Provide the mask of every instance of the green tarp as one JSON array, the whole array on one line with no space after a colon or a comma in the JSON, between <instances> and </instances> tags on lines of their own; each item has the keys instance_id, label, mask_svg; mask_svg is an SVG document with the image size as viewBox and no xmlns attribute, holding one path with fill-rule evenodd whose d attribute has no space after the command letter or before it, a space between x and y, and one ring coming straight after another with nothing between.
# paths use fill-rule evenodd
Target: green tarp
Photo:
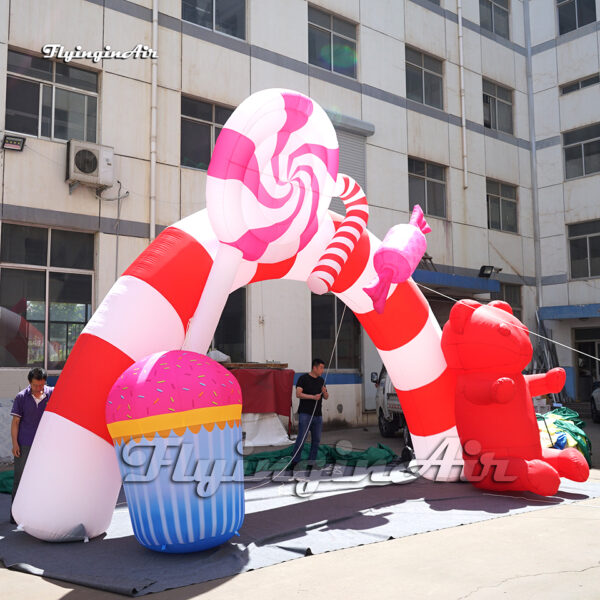
<instances>
[{"instance_id":1,"label":"green tarp","mask_svg":"<svg viewBox=\"0 0 600 600\"><path fill-rule=\"evenodd\" d=\"M383 465L388 464L398 457L393 452L389 447L379 443L377 447L370 447L363 451L349 451L339 450L334 447L325 445L320 445L317 460L317 466L330 464L369 467L375 465ZM281 450L257 453L244 457L244 475L252 475L259 471L277 471L286 468L292 455L293 446L292 445ZM12 493L13 477L13 470L0 473L0 493ZM311 445L307 442L304 446L302 453L302 460L308 460Z\"/></svg>"},{"instance_id":2,"label":"green tarp","mask_svg":"<svg viewBox=\"0 0 600 600\"><path fill-rule=\"evenodd\" d=\"M590 467L592 466L591 459L591 442L587 435L582 429L585 425L584 421L580 418L579 414L575 411L566 407L560 407L544 414L536 414L537 420L543 422L548 415L556 415L557 418L552 420L553 425L559 430L569 434L574 439L577 444L577 448L581 451ZM549 419L548 423L552 422Z\"/></svg>"},{"instance_id":3,"label":"green tarp","mask_svg":"<svg viewBox=\"0 0 600 600\"><path fill-rule=\"evenodd\" d=\"M329 464L368 467L375 465L385 465L398 458L389 447L379 443L376 447L370 447L363 451L349 451L339 450L332 446L320 445L317 458L317 466L323 466ZM244 457L244 475L252 475L257 472L264 471L277 471L285 469L290 461L292 455L293 445L280 450L257 453ZM308 460L310 449L310 443L305 443L302 452L302 460Z\"/></svg>"},{"instance_id":4,"label":"green tarp","mask_svg":"<svg viewBox=\"0 0 600 600\"><path fill-rule=\"evenodd\" d=\"M14 473L13 469L8 471L4 471L0 472L0 493L5 493L9 494L12 493L13 481L14 477Z\"/></svg>"}]
</instances>

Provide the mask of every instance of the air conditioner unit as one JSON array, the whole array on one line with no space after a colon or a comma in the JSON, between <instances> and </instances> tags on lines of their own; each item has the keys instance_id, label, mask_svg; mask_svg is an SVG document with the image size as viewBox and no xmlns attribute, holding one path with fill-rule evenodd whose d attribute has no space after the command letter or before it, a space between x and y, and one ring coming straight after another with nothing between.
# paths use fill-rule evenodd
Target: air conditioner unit
<instances>
[{"instance_id":1,"label":"air conditioner unit","mask_svg":"<svg viewBox=\"0 0 600 600\"><path fill-rule=\"evenodd\" d=\"M67 180L69 184L81 184L98 188L103 188L112 186L114 182L114 176L113 163L114 151L112 147L104 146L92 143L75 140L70 140L67 145Z\"/></svg>"}]
</instances>

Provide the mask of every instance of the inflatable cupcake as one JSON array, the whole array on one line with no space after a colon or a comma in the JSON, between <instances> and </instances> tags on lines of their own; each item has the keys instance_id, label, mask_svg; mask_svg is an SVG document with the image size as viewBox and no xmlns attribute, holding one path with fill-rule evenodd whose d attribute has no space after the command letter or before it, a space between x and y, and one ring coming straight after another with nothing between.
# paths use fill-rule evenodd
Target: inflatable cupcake
<instances>
[{"instance_id":1,"label":"inflatable cupcake","mask_svg":"<svg viewBox=\"0 0 600 600\"><path fill-rule=\"evenodd\" d=\"M209 357L189 351L170 351L151 355L133 364L118 379L109 393L106 408L107 425L115 446L135 536L141 544L153 550L175 553L191 552L211 548L224 542L237 533L244 516L243 461L241 450L241 392L238 382L230 372Z\"/></svg>"}]
</instances>

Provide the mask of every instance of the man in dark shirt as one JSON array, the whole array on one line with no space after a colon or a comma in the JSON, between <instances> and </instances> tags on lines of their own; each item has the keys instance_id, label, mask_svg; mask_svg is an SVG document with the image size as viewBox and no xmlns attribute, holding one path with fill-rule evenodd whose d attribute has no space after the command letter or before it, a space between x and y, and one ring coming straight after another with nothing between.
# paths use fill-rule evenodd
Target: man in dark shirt
<instances>
[{"instance_id":1,"label":"man in dark shirt","mask_svg":"<svg viewBox=\"0 0 600 600\"><path fill-rule=\"evenodd\" d=\"M329 395L322 376L324 369L324 361L316 357L312 362L311 372L303 375L298 379L296 386L296 397L300 399L298 412L299 422L298 433L293 450L290 468L294 469L301 458L302 448L309 431L311 435L311 447L308 461L312 464L316 461L322 430L322 398L328 399Z\"/></svg>"},{"instance_id":2,"label":"man in dark shirt","mask_svg":"<svg viewBox=\"0 0 600 600\"><path fill-rule=\"evenodd\" d=\"M40 421L54 388L46 386L47 374L43 368L32 368L28 374L29 386L17 394L13 403L11 414L13 418L11 426L12 448L14 459L14 480L12 494L12 499L14 500L27 459ZM15 522L11 513L11 523Z\"/></svg>"}]
</instances>

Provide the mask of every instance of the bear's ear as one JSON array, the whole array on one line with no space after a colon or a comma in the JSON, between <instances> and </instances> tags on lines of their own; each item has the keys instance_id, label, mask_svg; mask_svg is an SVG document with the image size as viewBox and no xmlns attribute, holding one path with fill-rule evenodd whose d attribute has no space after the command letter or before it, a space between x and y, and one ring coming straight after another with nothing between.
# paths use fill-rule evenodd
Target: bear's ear
<instances>
[{"instance_id":1,"label":"bear's ear","mask_svg":"<svg viewBox=\"0 0 600 600\"><path fill-rule=\"evenodd\" d=\"M512 309L510 305L506 302L498 300L496 300L489 303L488 302L488 306L491 306L505 311L512 315L514 314Z\"/></svg>"},{"instance_id":2,"label":"bear's ear","mask_svg":"<svg viewBox=\"0 0 600 600\"><path fill-rule=\"evenodd\" d=\"M462 334L464 331L466 323L471 317L474 311L482 305L478 302L467 298L456 303L451 310L449 319L452 329L455 333Z\"/></svg>"}]
</instances>

